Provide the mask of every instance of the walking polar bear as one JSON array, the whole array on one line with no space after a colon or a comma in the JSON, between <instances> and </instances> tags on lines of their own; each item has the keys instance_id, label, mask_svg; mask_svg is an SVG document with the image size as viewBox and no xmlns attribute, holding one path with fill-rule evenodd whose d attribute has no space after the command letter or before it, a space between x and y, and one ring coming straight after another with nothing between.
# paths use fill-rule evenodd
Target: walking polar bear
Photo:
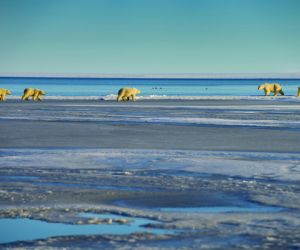
<instances>
[{"instance_id":1,"label":"walking polar bear","mask_svg":"<svg viewBox=\"0 0 300 250\"><path fill-rule=\"evenodd\" d=\"M132 101L136 101L136 95L141 93L141 91L135 88L121 88L118 92L117 102L118 101L129 101L131 96L132 100Z\"/></svg>"},{"instance_id":2,"label":"walking polar bear","mask_svg":"<svg viewBox=\"0 0 300 250\"><path fill-rule=\"evenodd\" d=\"M41 95L45 95L46 94L45 91L44 91L37 89L30 88L26 88L25 90L24 88L24 93L22 97L22 100L27 100L25 101L29 100L30 96L35 102L36 100L41 101L42 99L41 100Z\"/></svg>"},{"instance_id":3,"label":"walking polar bear","mask_svg":"<svg viewBox=\"0 0 300 250\"><path fill-rule=\"evenodd\" d=\"M11 93L11 91L3 88L0 88L0 101L5 101L6 97L6 95L10 95Z\"/></svg>"},{"instance_id":4,"label":"walking polar bear","mask_svg":"<svg viewBox=\"0 0 300 250\"><path fill-rule=\"evenodd\" d=\"M258 90L264 90L265 94L265 96L269 96L271 94L269 93L274 93L274 96L277 96L279 92L282 95L284 95L284 93L281 86L279 85L281 84L275 83L265 83L261 85L258 88Z\"/></svg>"}]
</instances>

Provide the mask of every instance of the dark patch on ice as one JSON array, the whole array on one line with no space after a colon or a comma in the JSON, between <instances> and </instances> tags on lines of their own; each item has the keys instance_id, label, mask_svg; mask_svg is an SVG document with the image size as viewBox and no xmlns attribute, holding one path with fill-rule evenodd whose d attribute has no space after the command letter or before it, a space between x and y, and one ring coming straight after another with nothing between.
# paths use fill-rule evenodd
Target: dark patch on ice
<instances>
[{"instance_id":1,"label":"dark patch on ice","mask_svg":"<svg viewBox=\"0 0 300 250\"><path fill-rule=\"evenodd\" d=\"M252 203L250 203L249 206L241 207L243 206L221 206L201 207L184 207L168 208L170 207L162 208L158 209L163 212L189 212L208 213L232 213L236 212L239 213L244 212L253 213L274 212L278 212L283 210L283 208L271 206L265 206Z\"/></svg>"},{"instance_id":2,"label":"dark patch on ice","mask_svg":"<svg viewBox=\"0 0 300 250\"><path fill-rule=\"evenodd\" d=\"M17 175L3 175L1 176L0 177L0 182L4 182L5 180L5 182L16 181L31 181L36 180L40 177L34 176L27 176L23 175L25 176Z\"/></svg>"},{"instance_id":3,"label":"dark patch on ice","mask_svg":"<svg viewBox=\"0 0 300 250\"><path fill-rule=\"evenodd\" d=\"M54 182L38 182L34 184L41 185L59 187L75 188L84 189L88 189L107 190L112 190L131 191L143 191L144 189L139 187L129 186L120 186L106 185L86 184L78 183L74 183L58 182L60 181Z\"/></svg>"},{"instance_id":4,"label":"dark patch on ice","mask_svg":"<svg viewBox=\"0 0 300 250\"><path fill-rule=\"evenodd\" d=\"M246 197L220 192L180 192L178 193L149 193L148 195L140 196L137 195L135 198L131 198L113 201L113 204L120 206L155 210L165 212L188 212L211 213L240 212L278 212L284 209L280 207L270 206L250 201L246 199Z\"/></svg>"}]
</instances>

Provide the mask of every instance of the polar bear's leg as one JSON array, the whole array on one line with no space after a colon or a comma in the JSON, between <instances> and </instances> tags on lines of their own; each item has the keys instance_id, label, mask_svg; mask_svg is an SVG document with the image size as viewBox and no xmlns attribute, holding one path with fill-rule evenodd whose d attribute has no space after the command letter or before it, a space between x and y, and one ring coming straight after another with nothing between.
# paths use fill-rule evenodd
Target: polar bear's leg
<instances>
[{"instance_id":1,"label":"polar bear's leg","mask_svg":"<svg viewBox=\"0 0 300 250\"><path fill-rule=\"evenodd\" d=\"M23 95L21 99L24 100L28 100L29 96L28 94L29 92L27 88L25 89L24 90Z\"/></svg>"},{"instance_id":2,"label":"polar bear's leg","mask_svg":"<svg viewBox=\"0 0 300 250\"><path fill-rule=\"evenodd\" d=\"M270 95L270 91L269 90L265 90L265 96L269 96Z\"/></svg>"},{"instance_id":3,"label":"polar bear's leg","mask_svg":"<svg viewBox=\"0 0 300 250\"><path fill-rule=\"evenodd\" d=\"M0 95L0 101L3 101L4 99L3 95Z\"/></svg>"},{"instance_id":4,"label":"polar bear's leg","mask_svg":"<svg viewBox=\"0 0 300 250\"><path fill-rule=\"evenodd\" d=\"M135 102L136 101L136 97L133 93L132 95L132 101Z\"/></svg>"},{"instance_id":5,"label":"polar bear's leg","mask_svg":"<svg viewBox=\"0 0 300 250\"><path fill-rule=\"evenodd\" d=\"M30 96L31 95L25 94L22 96L22 100L24 100L28 101L28 100Z\"/></svg>"},{"instance_id":6,"label":"polar bear's leg","mask_svg":"<svg viewBox=\"0 0 300 250\"><path fill-rule=\"evenodd\" d=\"M39 93L35 93L37 94L34 94L32 98L34 99L32 100L36 101L38 98Z\"/></svg>"}]
</instances>

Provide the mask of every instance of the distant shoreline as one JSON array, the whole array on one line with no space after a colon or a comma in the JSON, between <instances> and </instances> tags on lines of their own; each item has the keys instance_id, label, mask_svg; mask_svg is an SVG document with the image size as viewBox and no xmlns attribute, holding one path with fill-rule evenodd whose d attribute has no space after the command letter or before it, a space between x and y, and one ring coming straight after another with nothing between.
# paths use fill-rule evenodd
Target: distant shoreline
<instances>
[{"instance_id":1,"label":"distant shoreline","mask_svg":"<svg viewBox=\"0 0 300 250\"><path fill-rule=\"evenodd\" d=\"M248 74L199 74L137 74L45 74L41 73L39 74L33 73L23 74L1 73L0 78L14 78L29 79L35 78L56 79L118 79L135 79L166 80L290 80L288 79L296 80L300 80L300 73L268 73L254 74L256 73Z\"/></svg>"},{"instance_id":2,"label":"distant shoreline","mask_svg":"<svg viewBox=\"0 0 300 250\"><path fill-rule=\"evenodd\" d=\"M110 80L108 79L115 80L155 80L188 80L192 81L195 80L260 80L264 81L269 80L273 81L274 80L300 80L300 77L274 77L244 78L192 78L173 78L169 77L167 78L159 77L161 78L149 77L92 77L62 76L0 76L1 79L84 79L99 79L99 80L103 79Z\"/></svg>"}]
</instances>

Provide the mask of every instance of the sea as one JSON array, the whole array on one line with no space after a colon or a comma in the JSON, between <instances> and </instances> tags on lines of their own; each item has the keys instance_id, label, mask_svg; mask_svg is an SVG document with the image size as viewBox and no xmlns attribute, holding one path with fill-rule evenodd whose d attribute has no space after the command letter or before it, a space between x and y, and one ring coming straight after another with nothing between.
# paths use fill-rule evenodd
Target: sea
<instances>
[{"instance_id":1,"label":"sea","mask_svg":"<svg viewBox=\"0 0 300 250\"><path fill-rule=\"evenodd\" d=\"M267 82L277 82L281 84L286 96L295 96L300 85L300 79L280 79L276 80L256 79L139 79L135 78L131 79L85 78L42 78L36 77L32 78L28 77L0 77L0 88L6 88L12 91L12 98L19 98L23 93L24 89L29 87L41 89L46 91L46 97L50 97L53 99L73 99L89 99L101 97L108 100L115 98L119 89L125 87L134 87L141 90L140 98L152 99L169 98L187 98L192 99L204 96L260 96L264 94L264 91L259 91L257 87L261 84Z\"/></svg>"}]
</instances>

